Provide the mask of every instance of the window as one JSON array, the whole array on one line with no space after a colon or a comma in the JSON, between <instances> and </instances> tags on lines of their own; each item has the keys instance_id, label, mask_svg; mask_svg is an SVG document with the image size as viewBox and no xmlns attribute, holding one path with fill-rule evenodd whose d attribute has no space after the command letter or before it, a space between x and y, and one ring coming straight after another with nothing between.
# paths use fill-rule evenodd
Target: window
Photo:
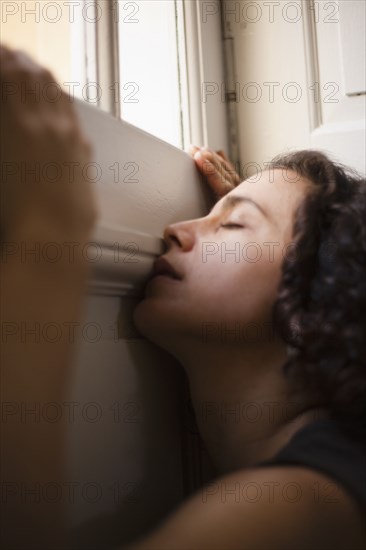
<instances>
[{"instance_id":1,"label":"window","mask_svg":"<svg viewBox=\"0 0 366 550\"><path fill-rule=\"evenodd\" d=\"M182 1L153 0L134 2L123 0L119 6L119 46L121 115L124 120L178 147L184 147L183 110L187 111L187 104L181 101L186 95L185 68L180 57L184 52L183 48L179 52L179 46L185 38L177 33L183 29L178 18L182 17Z\"/></svg>"},{"instance_id":2,"label":"window","mask_svg":"<svg viewBox=\"0 0 366 550\"><path fill-rule=\"evenodd\" d=\"M93 0L66 1L62 0L52 1L15 0L1 2L1 41L13 49L22 49L38 62L52 71L61 86L75 97L87 101L108 111L113 111L111 103L119 103L118 115L124 120L180 148L184 148L188 140L188 113L185 66L183 7L183 0L122 0L111 2L97 2ZM117 54L113 60L113 49L105 42L110 40L112 27L117 36ZM117 64L117 70L108 75L109 83L105 80L107 65L113 66Z\"/></svg>"},{"instance_id":3,"label":"window","mask_svg":"<svg viewBox=\"0 0 366 550\"><path fill-rule=\"evenodd\" d=\"M230 151L227 133L226 106L221 93L224 78L219 1L183 0L2 0L0 4L1 14L1 41L10 47L23 50L38 62L52 71L61 86L74 97L86 101L119 118L179 148L185 149L190 142Z\"/></svg>"}]
</instances>

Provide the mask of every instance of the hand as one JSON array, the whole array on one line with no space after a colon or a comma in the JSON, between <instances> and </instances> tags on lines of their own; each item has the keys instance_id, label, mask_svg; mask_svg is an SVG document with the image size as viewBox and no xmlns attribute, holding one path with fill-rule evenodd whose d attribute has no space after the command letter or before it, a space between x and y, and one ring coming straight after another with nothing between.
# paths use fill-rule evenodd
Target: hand
<instances>
[{"instance_id":1,"label":"hand","mask_svg":"<svg viewBox=\"0 0 366 550\"><path fill-rule=\"evenodd\" d=\"M52 74L37 64L23 52L0 46L0 68L1 102L1 161L2 175L1 192L2 198L1 241L9 236L30 234L35 227L35 234L47 234L49 229L51 235L78 238L88 234L97 216L91 185L86 179L85 165L91 160L92 149L90 145L81 134L78 120L69 96L58 86L49 86L56 82ZM55 89L60 91L59 96L55 101ZM36 89L36 94L29 92Z\"/></svg>"},{"instance_id":2,"label":"hand","mask_svg":"<svg viewBox=\"0 0 366 550\"><path fill-rule=\"evenodd\" d=\"M0 46L1 129L1 222L0 237L3 243L27 244L27 250L36 250L33 244L48 243L86 242L96 217L96 211L90 184L84 177L83 169L91 156L91 147L81 135L77 118L68 96L63 92L56 101L50 101L53 76L23 53ZM59 261L53 262L36 253L23 258L21 254L7 256L2 254L0 295L2 322L15 328L13 334L4 338L1 345L0 375L2 382L2 400L11 403L36 403L41 409L50 403L64 403L71 379L71 355L76 345L65 330L65 326L79 326L86 274L87 260L83 258L80 245L75 252L78 261L69 261L67 253ZM61 488L68 478L65 463L65 442L69 426L63 417L51 423L45 418L30 424L24 421L21 414L13 414L2 426L1 438L2 454L2 475L5 485L19 479L25 487L33 487L36 479L41 488L57 482ZM52 502L42 498L36 506L30 499L21 499L17 494L15 498L3 499L0 506L4 525L1 538L7 548L36 548L45 550L55 546L68 548L66 514L63 498ZM58 327L61 337L50 340L42 330L50 324ZM39 340L35 340L27 331L40 329Z\"/></svg>"},{"instance_id":3,"label":"hand","mask_svg":"<svg viewBox=\"0 0 366 550\"><path fill-rule=\"evenodd\" d=\"M240 177L237 173L233 165L223 151L214 151L208 148L191 145L188 150L189 154L193 157L200 172L205 176L207 181L213 190L218 199L225 195L235 188L241 181Z\"/></svg>"}]
</instances>

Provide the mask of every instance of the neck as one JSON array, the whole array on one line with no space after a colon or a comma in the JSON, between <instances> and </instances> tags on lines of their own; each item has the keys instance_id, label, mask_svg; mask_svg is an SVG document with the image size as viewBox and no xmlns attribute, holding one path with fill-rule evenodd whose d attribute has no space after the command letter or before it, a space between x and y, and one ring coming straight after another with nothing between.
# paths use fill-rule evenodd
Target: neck
<instances>
[{"instance_id":1,"label":"neck","mask_svg":"<svg viewBox=\"0 0 366 550\"><path fill-rule=\"evenodd\" d=\"M188 376L192 402L201 436L216 467L223 473L252 465L270 458L280 450L299 429L318 418L327 416L327 410L306 404L303 397L295 397L289 388L289 383L282 372L282 367L286 359L286 349L282 342L269 346L259 345L237 349L229 348L222 345L198 346L186 346L177 357L182 364Z\"/></svg>"}]
</instances>

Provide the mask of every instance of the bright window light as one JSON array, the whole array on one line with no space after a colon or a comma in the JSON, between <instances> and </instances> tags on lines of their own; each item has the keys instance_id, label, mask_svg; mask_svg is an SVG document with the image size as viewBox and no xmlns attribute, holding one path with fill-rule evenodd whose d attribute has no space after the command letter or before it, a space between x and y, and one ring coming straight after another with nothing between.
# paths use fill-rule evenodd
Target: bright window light
<instances>
[{"instance_id":1,"label":"bright window light","mask_svg":"<svg viewBox=\"0 0 366 550\"><path fill-rule=\"evenodd\" d=\"M118 2L119 40L120 88L121 113L122 119L180 148L184 148L184 122L186 114L185 102L186 92L184 51L182 32L182 2L174 0L146 0L136 1L122 0Z\"/></svg>"}]
</instances>

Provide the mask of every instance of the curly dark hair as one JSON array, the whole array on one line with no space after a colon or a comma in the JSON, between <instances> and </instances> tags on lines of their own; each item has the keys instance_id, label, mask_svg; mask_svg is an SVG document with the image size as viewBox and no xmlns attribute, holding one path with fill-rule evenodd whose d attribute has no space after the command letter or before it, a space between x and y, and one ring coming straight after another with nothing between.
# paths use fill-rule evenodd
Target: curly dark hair
<instances>
[{"instance_id":1,"label":"curly dark hair","mask_svg":"<svg viewBox=\"0 0 366 550\"><path fill-rule=\"evenodd\" d=\"M364 423L366 419L366 179L356 171L336 161L319 151L303 150L275 156L267 168L292 170L312 183L309 191L296 212L293 232L292 253L284 258L279 293L273 309L274 326L288 346L289 356L283 367L284 374L303 390L309 391L316 403L329 409L333 417Z\"/></svg>"}]
</instances>

